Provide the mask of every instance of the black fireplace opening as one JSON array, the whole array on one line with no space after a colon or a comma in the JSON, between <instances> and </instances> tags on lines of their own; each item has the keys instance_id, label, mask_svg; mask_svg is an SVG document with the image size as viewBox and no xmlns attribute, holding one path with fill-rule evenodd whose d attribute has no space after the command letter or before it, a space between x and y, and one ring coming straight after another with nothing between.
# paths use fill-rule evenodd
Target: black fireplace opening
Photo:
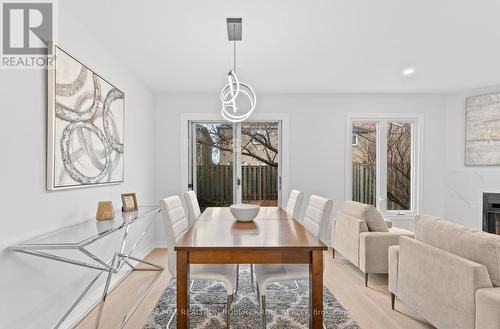
<instances>
[{"instance_id":1,"label":"black fireplace opening","mask_svg":"<svg viewBox=\"0 0 500 329\"><path fill-rule=\"evenodd\" d=\"M483 231L494 234L500 235L500 193L483 193Z\"/></svg>"}]
</instances>

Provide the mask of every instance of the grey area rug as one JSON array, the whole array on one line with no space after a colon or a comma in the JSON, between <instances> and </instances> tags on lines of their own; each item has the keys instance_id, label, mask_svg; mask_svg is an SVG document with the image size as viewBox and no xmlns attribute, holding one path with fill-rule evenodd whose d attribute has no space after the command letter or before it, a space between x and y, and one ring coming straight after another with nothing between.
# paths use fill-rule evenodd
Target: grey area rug
<instances>
[{"instance_id":1,"label":"grey area rug","mask_svg":"<svg viewBox=\"0 0 500 329\"><path fill-rule=\"evenodd\" d=\"M296 284L292 281L285 281L268 286L266 298L267 310L267 329L297 329L308 328L308 300L309 296L308 281L298 281L298 291ZM194 293L190 293L190 329L226 329L226 292L224 287L221 283L214 281L195 281L193 288ZM250 265L241 265L240 270L240 285L238 293L233 301L231 313L231 329L262 329L260 308L256 299L256 293L251 289L250 272ZM143 329L166 329L167 324L176 307L176 281L172 278L167 288L163 293L158 303L152 312L146 324ZM324 326L329 329L359 329L358 325L352 320L343 306L338 302L329 289L324 287ZM169 328L176 328L175 318Z\"/></svg>"}]
</instances>

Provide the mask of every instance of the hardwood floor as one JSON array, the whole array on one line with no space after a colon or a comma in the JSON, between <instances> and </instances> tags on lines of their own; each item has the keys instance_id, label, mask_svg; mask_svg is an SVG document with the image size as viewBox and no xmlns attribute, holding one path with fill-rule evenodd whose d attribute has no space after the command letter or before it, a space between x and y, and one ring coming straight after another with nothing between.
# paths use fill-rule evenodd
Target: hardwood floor
<instances>
[{"instance_id":1,"label":"hardwood floor","mask_svg":"<svg viewBox=\"0 0 500 329\"><path fill-rule=\"evenodd\" d=\"M390 296L387 290L387 275L370 275L368 288L364 287L364 275L337 252L334 260L330 250L325 258L324 284L329 288L340 302L348 311L361 328L372 329L433 328L407 308L403 303L396 301L396 311L391 310L390 303ZM133 272L108 297L101 322L101 328L116 328L126 313L135 303L145 289L155 276L155 272ZM141 329L170 279L169 272L165 272L126 325L127 329ZM166 249L154 249L145 259L160 264L166 264ZM80 329L90 329L94 327L96 311L95 309L76 327Z\"/></svg>"},{"instance_id":2,"label":"hardwood floor","mask_svg":"<svg viewBox=\"0 0 500 329\"><path fill-rule=\"evenodd\" d=\"M325 262L324 284L328 287L340 302L348 311L361 328L374 329L397 329L406 328L410 329L425 328L434 328L422 319L413 313L401 302L396 299L395 310L391 310L390 294L387 289L387 275L383 275L375 274L369 275L369 280L368 287L364 287L364 274L338 253L332 258L331 252L329 252L329 261Z\"/></svg>"}]
</instances>

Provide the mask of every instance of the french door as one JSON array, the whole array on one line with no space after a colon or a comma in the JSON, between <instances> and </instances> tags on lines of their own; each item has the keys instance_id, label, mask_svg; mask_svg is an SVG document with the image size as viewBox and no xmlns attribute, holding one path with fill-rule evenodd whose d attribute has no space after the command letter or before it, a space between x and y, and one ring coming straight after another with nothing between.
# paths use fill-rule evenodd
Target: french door
<instances>
[{"instance_id":1,"label":"french door","mask_svg":"<svg viewBox=\"0 0 500 329\"><path fill-rule=\"evenodd\" d=\"M347 121L346 168L346 199L374 205L384 215L388 217L412 217L418 213L419 205L420 158L421 151L420 132L423 119L417 115L391 116L392 115L380 116L361 115L359 116L349 116Z\"/></svg>"},{"instance_id":2,"label":"french door","mask_svg":"<svg viewBox=\"0 0 500 329\"><path fill-rule=\"evenodd\" d=\"M189 162L189 179L188 188L195 190L201 208L217 206L228 206L234 203L250 203L265 206L277 206L281 199L281 121L248 121L241 123L232 123L224 121L190 121L189 138L190 143Z\"/></svg>"}]
</instances>

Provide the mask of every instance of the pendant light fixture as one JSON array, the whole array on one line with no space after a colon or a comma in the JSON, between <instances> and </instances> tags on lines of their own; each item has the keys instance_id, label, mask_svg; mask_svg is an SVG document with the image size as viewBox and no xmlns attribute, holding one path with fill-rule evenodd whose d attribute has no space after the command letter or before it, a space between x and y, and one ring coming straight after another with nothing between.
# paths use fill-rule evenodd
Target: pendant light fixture
<instances>
[{"instance_id":1,"label":"pendant light fixture","mask_svg":"<svg viewBox=\"0 0 500 329\"><path fill-rule=\"evenodd\" d=\"M227 76L228 82L223 88L220 95L222 105L222 109L221 113L224 119L231 122L240 122L246 120L252 113L255 108L256 102L256 95L252 88L247 84L240 81L239 80L236 74L236 41L242 41L242 18L227 18L228 39L233 42L233 68L229 71ZM248 105L243 108L239 108L237 105L237 99L242 96L248 97Z\"/></svg>"}]
</instances>

